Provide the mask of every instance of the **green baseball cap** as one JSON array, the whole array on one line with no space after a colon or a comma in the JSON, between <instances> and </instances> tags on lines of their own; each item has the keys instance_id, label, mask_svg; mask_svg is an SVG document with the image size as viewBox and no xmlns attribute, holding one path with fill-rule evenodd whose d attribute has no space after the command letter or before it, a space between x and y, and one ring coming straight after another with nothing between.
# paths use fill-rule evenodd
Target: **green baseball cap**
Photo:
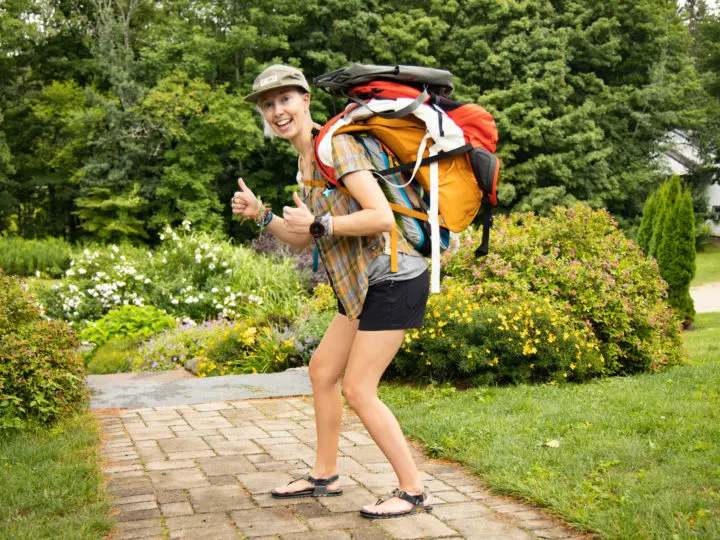
<instances>
[{"instance_id":1,"label":"green baseball cap","mask_svg":"<svg viewBox=\"0 0 720 540\"><path fill-rule=\"evenodd\" d=\"M244 98L244 101L253 103L257 102L258 98L265 92L279 88L293 86L302 88L309 93L309 86L302 72L295 67L283 65L272 65L264 70L255 80L252 87L253 92Z\"/></svg>"}]
</instances>

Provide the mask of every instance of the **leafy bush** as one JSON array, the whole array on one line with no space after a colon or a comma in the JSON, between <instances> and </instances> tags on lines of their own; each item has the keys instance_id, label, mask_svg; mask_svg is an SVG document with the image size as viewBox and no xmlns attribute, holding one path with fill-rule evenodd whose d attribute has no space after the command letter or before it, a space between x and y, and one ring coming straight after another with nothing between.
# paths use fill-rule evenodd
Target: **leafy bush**
<instances>
[{"instance_id":1,"label":"leafy bush","mask_svg":"<svg viewBox=\"0 0 720 540\"><path fill-rule=\"evenodd\" d=\"M199 325L189 322L157 334L141 344L132 360L132 371L158 371L174 369L178 366L185 366L196 372L197 367L188 365L192 360L197 365L197 357L204 353L219 336L227 332L233 323L222 319L206 321Z\"/></svg>"},{"instance_id":2,"label":"leafy bush","mask_svg":"<svg viewBox=\"0 0 720 540\"><path fill-rule=\"evenodd\" d=\"M215 375L277 372L303 363L297 352L294 344L295 339L287 330L283 332L272 327L265 321L254 321L248 318L232 325L199 355L197 375L201 377Z\"/></svg>"},{"instance_id":3,"label":"leafy bush","mask_svg":"<svg viewBox=\"0 0 720 540\"><path fill-rule=\"evenodd\" d=\"M469 298L465 284L452 282L445 284L442 294L430 296L426 318L423 328L408 331L403 345L388 373L407 378L446 381L466 380L475 385L537 382L582 381L605 373L604 359L599 351L599 343L590 330L575 321L550 298L486 302L476 296Z\"/></svg>"},{"instance_id":4,"label":"leafy bush","mask_svg":"<svg viewBox=\"0 0 720 540\"><path fill-rule=\"evenodd\" d=\"M137 356L137 352L140 341L138 337L124 336L117 336L110 339L96 349L93 354L87 365L87 370L89 374L106 374L127 372L131 370L133 359Z\"/></svg>"},{"instance_id":5,"label":"leafy bush","mask_svg":"<svg viewBox=\"0 0 720 540\"><path fill-rule=\"evenodd\" d=\"M43 320L39 307L26 294L20 282L15 278L7 276L0 271L0 434L31 424L49 424L57 419L68 415L82 405L86 397L83 388L84 366L76 352L78 343L71 327L62 321Z\"/></svg>"},{"instance_id":6,"label":"leafy bush","mask_svg":"<svg viewBox=\"0 0 720 540\"><path fill-rule=\"evenodd\" d=\"M58 278L69 268L73 249L70 244L61 239L49 237L41 240L27 239L20 237L0 237L0 266L6 274L24 276L38 276Z\"/></svg>"},{"instance_id":7,"label":"leafy bush","mask_svg":"<svg viewBox=\"0 0 720 540\"><path fill-rule=\"evenodd\" d=\"M300 317L295 323L297 330L295 344L296 349L305 364L309 362L332 320L337 312L337 299L330 285L322 283L313 288L313 295Z\"/></svg>"},{"instance_id":8,"label":"leafy bush","mask_svg":"<svg viewBox=\"0 0 720 540\"><path fill-rule=\"evenodd\" d=\"M175 369L179 366L184 366L199 376L271 372L280 371L302 363L302 359L295 347L295 340L291 329L277 330L268 320L264 319L245 319L234 322L223 320L211 320L199 325L186 324L178 328L166 331L141 344L132 360L132 369L138 371L157 371Z\"/></svg>"},{"instance_id":9,"label":"leafy bush","mask_svg":"<svg viewBox=\"0 0 720 540\"><path fill-rule=\"evenodd\" d=\"M115 337L126 336L134 338L138 341L145 339L159 332L176 324L175 318L167 314L164 310L151 306L142 306L126 305L112 310L99 319L87 325L78 335L79 339L93 344L98 347Z\"/></svg>"},{"instance_id":10,"label":"leafy bush","mask_svg":"<svg viewBox=\"0 0 720 540\"><path fill-rule=\"evenodd\" d=\"M570 208L556 207L549 218L522 213L495 219L491 253L480 260L472 253L480 241L481 231L470 232L463 240L458 250L444 255L444 291L457 287L464 288L468 302L493 321L490 327L472 315L473 323L464 322L481 332L500 333L498 318L501 312L506 318L518 313L523 303L548 310L540 319L533 317L533 323L543 334L553 329L553 318L566 314L569 334L579 332L577 339L596 344L603 361L603 369L596 371L597 363L592 362L593 370L573 378L580 379L601 374L613 375L643 372L686 362L686 354L682 346L680 330L673 313L665 304L666 284L660 277L656 263L643 257L639 249L623 235L607 212L580 205ZM568 358L549 359L545 379L556 377L560 367L570 376ZM481 342L480 336L466 337L469 330L463 329L456 345ZM503 374L495 380L525 380L526 374ZM509 360L498 355L500 365Z\"/></svg>"},{"instance_id":11,"label":"leafy bush","mask_svg":"<svg viewBox=\"0 0 720 540\"><path fill-rule=\"evenodd\" d=\"M219 317L230 319L271 314L279 318L292 318L301 310L304 289L291 259L273 259L257 254L246 248L215 239L204 233L192 232L186 222L185 229L174 230L168 227L160 236L161 242L155 251L145 251L129 246L102 248L86 250L72 263L64 282L42 297L49 315L84 324L101 316L116 307L127 304L139 306L154 305L179 318L188 317L196 321Z\"/></svg>"}]
</instances>

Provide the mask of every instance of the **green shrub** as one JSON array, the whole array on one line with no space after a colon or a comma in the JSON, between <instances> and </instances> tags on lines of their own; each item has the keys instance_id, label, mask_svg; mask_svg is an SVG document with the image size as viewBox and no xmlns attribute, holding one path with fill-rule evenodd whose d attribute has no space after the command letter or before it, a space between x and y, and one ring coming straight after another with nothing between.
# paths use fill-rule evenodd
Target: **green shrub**
<instances>
[{"instance_id":1,"label":"green shrub","mask_svg":"<svg viewBox=\"0 0 720 540\"><path fill-rule=\"evenodd\" d=\"M446 284L455 283L467 287L468 299L484 305L529 302L540 304L547 298L552 300L553 312L567 312L573 323L573 328L586 327L597 341L604 363L604 373L609 375L641 372L686 362L686 354L682 346L680 330L673 313L664 303L667 285L660 276L655 261L645 258L637 247L623 235L607 212L580 205L571 208L557 207L548 218L526 214L497 217L493 231L491 254L479 259L472 253L480 241L481 231L469 232L456 253L446 254L443 259Z\"/></svg>"},{"instance_id":2,"label":"green shrub","mask_svg":"<svg viewBox=\"0 0 720 540\"><path fill-rule=\"evenodd\" d=\"M31 424L49 424L61 417L67 416L83 404L86 397L83 389L84 367L76 351L78 343L71 326L61 321L43 320L39 307L26 294L20 282L15 278L7 276L0 271L0 434Z\"/></svg>"},{"instance_id":3,"label":"green shrub","mask_svg":"<svg viewBox=\"0 0 720 540\"><path fill-rule=\"evenodd\" d=\"M0 237L0 266L6 274L25 276L49 277L58 278L69 268L73 249L70 244L61 239L49 237L41 240L27 239L20 237Z\"/></svg>"},{"instance_id":4,"label":"green shrub","mask_svg":"<svg viewBox=\"0 0 720 540\"><path fill-rule=\"evenodd\" d=\"M322 283L313 288L313 295L295 324L297 328L295 343L296 350L305 364L309 363L313 354L337 312L337 299L330 285Z\"/></svg>"},{"instance_id":5,"label":"green shrub","mask_svg":"<svg viewBox=\"0 0 720 540\"><path fill-rule=\"evenodd\" d=\"M83 325L124 304L141 306L153 305L179 318L188 317L196 321L219 317L231 319L272 314L279 318L293 318L301 311L305 289L291 259L273 259L208 235L183 229L174 230L168 227L161 235L161 244L152 252L128 246L114 246L85 251L73 261L64 281L42 297L49 316L78 322Z\"/></svg>"},{"instance_id":6,"label":"green shrub","mask_svg":"<svg viewBox=\"0 0 720 540\"><path fill-rule=\"evenodd\" d=\"M442 382L464 380L474 385L539 382L584 381L606 372L598 341L589 328L578 323L550 298L535 297L528 300L511 299L486 302L476 296L469 296L463 283L446 283L441 294L430 296L425 323L422 329L411 330L406 334L405 341L391 367L390 373L405 378L433 380Z\"/></svg>"},{"instance_id":7,"label":"green shrub","mask_svg":"<svg viewBox=\"0 0 720 540\"><path fill-rule=\"evenodd\" d=\"M188 364L196 359L201 355L216 341L219 336L227 332L232 325L230 321L221 319L206 321L198 325L192 322L187 322L175 328L166 330L152 337L141 344L132 360L132 371L156 371L171 370L181 366L192 367ZM197 371L194 366L192 371Z\"/></svg>"},{"instance_id":8,"label":"green shrub","mask_svg":"<svg viewBox=\"0 0 720 540\"><path fill-rule=\"evenodd\" d=\"M152 306L140 306L126 305L112 310L99 319L87 325L78 335L79 339L93 344L98 347L116 337L125 336L136 338L136 341L141 341L165 329L175 325L175 319L163 310Z\"/></svg>"},{"instance_id":9,"label":"green shrub","mask_svg":"<svg viewBox=\"0 0 720 540\"><path fill-rule=\"evenodd\" d=\"M126 336L117 336L108 340L96 349L88 363L87 370L89 374L102 374L119 373L131 371L134 358L138 355L137 351L141 341L138 337Z\"/></svg>"},{"instance_id":10,"label":"green shrub","mask_svg":"<svg viewBox=\"0 0 720 540\"><path fill-rule=\"evenodd\" d=\"M201 351L198 357L197 375L201 377L216 375L278 372L302 364L302 358L298 355L294 343L295 339L288 330L281 331L272 327L265 321L256 321L248 319L235 323L208 345L207 350Z\"/></svg>"},{"instance_id":11,"label":"green shrub","mask_svg":"<svg viewBox=\"0 0 720 540\"><path fill-rule=\"evenodd\" d=\"M678 311L679 317L685 327L689 326L695 314L694 304L689 291L691 282L695 274L696 269L695 230L695 221L690 190L679 191L673 205L668 207L663 227L663 234L655 255L657 260L660 273L668 284L668 304ZM680 183L676 176L674 182Z\"/></svg>"}]
</instances>

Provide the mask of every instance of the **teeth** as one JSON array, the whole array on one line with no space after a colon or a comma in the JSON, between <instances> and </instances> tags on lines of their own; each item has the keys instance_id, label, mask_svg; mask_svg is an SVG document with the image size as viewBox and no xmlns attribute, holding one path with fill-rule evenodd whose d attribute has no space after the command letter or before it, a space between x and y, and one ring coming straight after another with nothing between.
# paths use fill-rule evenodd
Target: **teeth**
<instances>
[{"instance_id":1,"label":"teeth","mask_svg":"<svg viewBox=\"0 0 720 540\"><path fill-rule=\"evenodd\" d=\"M291 120L289 119L287 120L285 120L277 122L276 123L279 127L283 127L291 122Z\"/></svg>"}]
</instances>

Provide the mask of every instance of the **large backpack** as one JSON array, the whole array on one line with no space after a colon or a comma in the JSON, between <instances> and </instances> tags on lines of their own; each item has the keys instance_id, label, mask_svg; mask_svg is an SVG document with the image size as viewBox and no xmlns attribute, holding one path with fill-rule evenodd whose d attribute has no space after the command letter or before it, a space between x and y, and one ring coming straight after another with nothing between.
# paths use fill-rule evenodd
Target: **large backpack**
<instances>
[{"instance_id":1,"label":"large backpack","mask_svg":"<svg viewBox=\"0 0 720 540\"><path fill-rule=\"evenodd\" d=\"M482 205L483 211L483 241L475 252L478 257L487 253L492 215L490 207L497 204L496 191L500 162L494 154L498 138L494 119L485 109L475 104L465 104L448 99L453 89L452 76L448 71L414 66L379 66L355 64L314 78L315 85L337 95L345 96L350 100L344 110L325 124L315 138L314 149L318 170L328 182L338 186L332 165L332 135L349 132L358 136L371 154L380 151L387 168L376 173L385 180L383 187L394 211L401 215L399 221L406 237L421 254L432 257L431 291L439 291L439 259L441 250L448 244L449 231L460 232L470 226ZM393 248L391 252L391 269L397 269L395 237L393 233ZM365 133L381 143L379 149L371 141L361 138ZM403 173L405 181L399 185L397 173Z\"/></svg>"}]
</instances>

